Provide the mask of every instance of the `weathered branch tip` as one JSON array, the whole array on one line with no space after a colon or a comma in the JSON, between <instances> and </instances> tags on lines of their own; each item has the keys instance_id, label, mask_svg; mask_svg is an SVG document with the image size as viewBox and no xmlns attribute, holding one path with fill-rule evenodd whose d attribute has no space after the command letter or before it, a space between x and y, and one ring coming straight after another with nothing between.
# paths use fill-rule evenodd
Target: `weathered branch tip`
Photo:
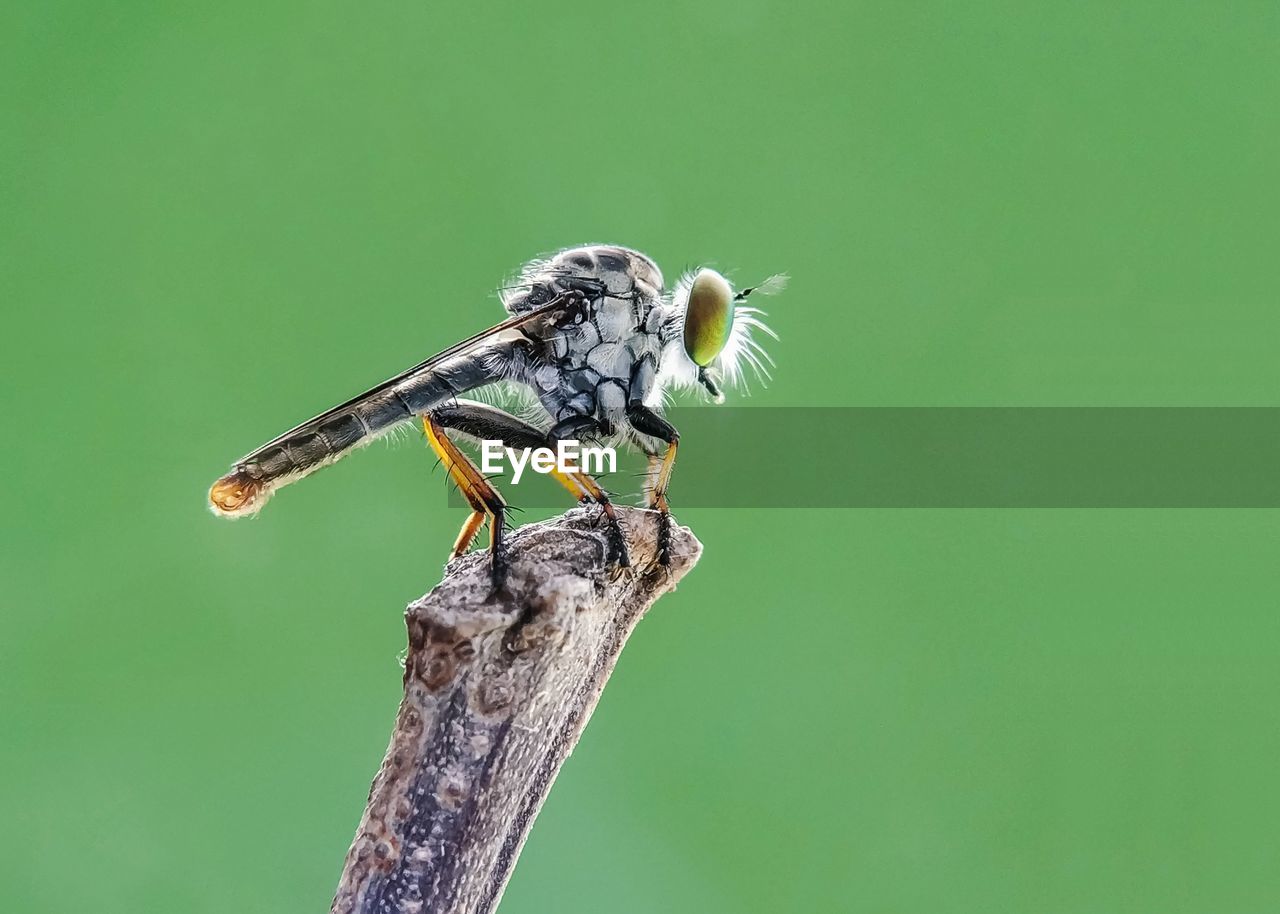
<instances>
[{"instance_id":1,"label":"weathered branch tip","mask_svg":"<svg viewBox=\"0 0 1280 914\"><path fill-rule=\"evenodd\" d=\"M332 914L490 914L496 907L526 837L556 775L581 734L628 637L646 610L697 562L702 546L687 528L673 527L670 566L656 564L656 513L618 507L634 567L623 572L613 564L597 508L577 508L554 520L522 527L509 537L510 567L505 591L493 593L486 553L474 553L449 563L443 582L406 610L409 645L405 661L404 694L388 751L374 782L332 905Z\"/></svg>"}]
</instances>

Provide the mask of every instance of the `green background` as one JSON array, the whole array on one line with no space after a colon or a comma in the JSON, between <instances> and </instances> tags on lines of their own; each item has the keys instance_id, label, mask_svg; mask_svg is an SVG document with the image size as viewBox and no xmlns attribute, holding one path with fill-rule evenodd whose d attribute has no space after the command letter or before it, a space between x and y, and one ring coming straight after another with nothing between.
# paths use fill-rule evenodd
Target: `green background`
<instances>
[{"instance_id":1,"label":"green background","mask_svg":"<svg viewBox=\"0 0 1280 914\"><path fill-rule=\"evenodd\" d=\"M668 272L710 261L748 280L786 269L792 287L772 303L777 382L750 402L774 405L1277 405L1280 17L1274 3L700 3L687 4L6 3L0 15L0 291L4 437L0 455L0 909L15 912L312 912L326 909L398 701L403 605L432 584L461 517L419 441L374 448L281 495L255 522L219 522L203 508L205 488L235 457L287 426L496 319L493 289L527 256L585 240L620 241L651 253ZM503 912L1268 912L1280 909L1277 512L1257 510L676 510L707 544L704 562L642 625L531 836ZM818 440L785 443L798 486L820 484Z\"/></svg>"}]
</instances>

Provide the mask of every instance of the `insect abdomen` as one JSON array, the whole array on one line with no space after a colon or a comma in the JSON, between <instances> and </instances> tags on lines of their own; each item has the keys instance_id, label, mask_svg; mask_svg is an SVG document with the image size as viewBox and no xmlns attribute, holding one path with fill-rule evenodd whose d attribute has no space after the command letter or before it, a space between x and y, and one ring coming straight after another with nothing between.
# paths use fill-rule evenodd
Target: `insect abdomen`
<instances>
[{"instance_id":1,"label":"insect abdomen","mask_svg":"<svg viewBox=\"0 0 1280 914\"><path fill-rule=\"evenodd\" d=\"M224 516L241 516L256 513L275 490L332 463L403 422L424 414L439 403L491 380L482 355L453 360L384 389L377 389L350 403L310 421L243 457L230 472L215 482L208 495L213 511Z\"/></svg>"}]
</instances>

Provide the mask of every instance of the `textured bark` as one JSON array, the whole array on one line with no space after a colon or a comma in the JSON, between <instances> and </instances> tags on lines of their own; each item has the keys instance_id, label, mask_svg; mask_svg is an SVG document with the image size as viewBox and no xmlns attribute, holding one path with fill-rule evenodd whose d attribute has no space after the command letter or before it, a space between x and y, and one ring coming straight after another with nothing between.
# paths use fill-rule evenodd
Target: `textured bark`
<instances>
[{"instance_id":1,"label":"textured bark","mask_svg":"<svg viewBox=\"0 0 1280 914\"><path fill-rule=\"evenodd\" d=\"M672 563L666 570L655 565L655 513L619 507L634 567L622 573L606 558L607 542L595 508L578 508L552 521L521 528L510 539L511 569L506 593L492 594L486 553L473 553L451 563L441 584L406 610L409 646L405 663L404 694L387 754L371 788L368 804L348 856L331 910L336 914L485 914L494 911L527 835L559 769L577 741L630 634L649 606L696 563L702 546L686 528L673 528Z\"/></svg>"}]
</instances>

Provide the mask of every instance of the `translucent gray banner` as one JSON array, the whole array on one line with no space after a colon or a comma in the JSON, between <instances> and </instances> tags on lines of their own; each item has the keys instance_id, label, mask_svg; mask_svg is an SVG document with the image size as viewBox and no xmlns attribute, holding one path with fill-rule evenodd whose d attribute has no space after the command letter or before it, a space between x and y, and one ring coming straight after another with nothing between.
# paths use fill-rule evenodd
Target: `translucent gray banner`
<instances>
[{"instance_id":1,"label":"translucent gray banner","mask_svg":"<svg viewBox=\"0 0 1280 914\"><path fill-rule=\"evenodd\" d=\"M682 435L671 491L672 506L755 508L836 507L962 508L1099 507L1280 507L1280 408L799 408L685 407L666 412ZM514 506L555 507L565 504L565 493L546 478L527 472L518 487L498 482ZM644 458L619 451L618 472L601 480L623 502L635 501L644 467Z\"/></svg>"}]
</instances>

